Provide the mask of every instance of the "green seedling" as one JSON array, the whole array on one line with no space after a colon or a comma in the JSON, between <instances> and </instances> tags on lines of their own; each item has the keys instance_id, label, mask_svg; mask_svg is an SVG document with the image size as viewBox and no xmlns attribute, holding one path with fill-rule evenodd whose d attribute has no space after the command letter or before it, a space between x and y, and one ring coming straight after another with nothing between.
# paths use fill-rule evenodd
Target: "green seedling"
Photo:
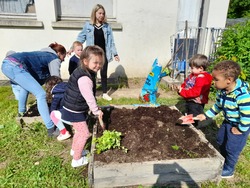
<instances>
[{"instance_id":1,"label":"green seedling","mask_svg":"<svg viewBox=\"0 0 250 188\"><path fill-rule=\"evenodd\" d=\"M181 148L179 146L175 145L171 146L173 148L171 149L178 150Z\"/></svg>"},{"instance_id":2,"label":"green seedling","mask_svg":"<svg viewBox=\"0 0 250 188\"><path fill-rule=\"evenodd\" d=\"M127 153L127 149L123 146L121 146L121 142L120 144L121 138L122 133L114 130L113 131L105 130L102 136L98 138L95 138L94 141L96 144L96 153L99 154L105 151L110 149L114 149L116 148L121 149L125 151L125 153Z\"/></svg>"}]
</instances>

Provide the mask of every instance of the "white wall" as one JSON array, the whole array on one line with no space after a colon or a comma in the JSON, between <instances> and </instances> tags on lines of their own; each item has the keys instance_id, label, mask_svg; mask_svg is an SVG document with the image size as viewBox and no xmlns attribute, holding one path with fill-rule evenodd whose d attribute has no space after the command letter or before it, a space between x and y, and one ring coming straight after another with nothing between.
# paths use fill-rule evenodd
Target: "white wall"
<instances>
[{"instance_id":1,"label":"white wall","mask_svg":"<svg viewBox=\"0 0 250 188\"><path fill-rule=\"evenodd\" d=\"M124 66L126 73L129 77L145 77L149 72L154 59L157 58L161 64L166 64L170 57L170 35L175 32L177 13L178 1L174 0L160 0L154 1L136 0L138 1L130 0L117 0L117 21L123 24L123 32L115 32L115 42L117 46L117 49L121 59L121 65ZM109 71L113 69L117 66L117 62L111 62Z\"/></svg>"},{"instance_id":2,"label":"white wall","mask_svg":"<svg viewBox=\"0 0 250 188\"><path fill-rule=\"evenodd\" d=\"M202 23L201 27L206 28L206 27L213 28L225 28L226 23L227 13L229 5L229 1L231 0L219 0L221 1L207 0L209 1L204 1L204 8L203 12ZM200 47L201 47L205 53L209 53L210 49L210 43L205 44L207 45L201 44ZM209 41L212 40L212 36L209 32L207 35L208 36L204 36L204 32L202 33L201 34L201 38L207 37L206 38L208 42Z\"/></svg>"},{"instance_id":3,"label":"white wall","mask_svg":"<svg viewBox=\"0 0 250 188\"><path fill-rule=\"evenodd\" d=\"M164 65L168 62L171 56L170 45L170 36L176 32L178 8L178 0L173 0L115 0L117 22L122 24L122 31L114 31L114 36L116 45L121 61L118 63L114 61L109 64L109 75L115 75L113 74L117 69L122 73L124 70L127 77L144 77L149 73L152 64L155 58L158 58L159 62ZM57 42L63 45L68 49L76 38L81 29L53 29L51 25L51 21L56 21L56 14L54 11L54 0L35 0L37 20L42 22L44 24L44 28L29 28L25 27L21 28L9 27L0 27L1 38L0 49L0 60L4 59L5 55L8 50L23 51L29 51L38 50L49 45L51 42ZM211 26L224 27L226 19L227 5L224 5L230 0L222 0L218 2L217 0L209 0L207 4L204 20L204 25ZM68 79L68 57L62 64L61 72L64 79ZM0 79L6 79L6 78L0 71Z\"/></svg>"},{"instance_id":4,"label":"white wall","mask_svg":"<svg viewBox=\"0 0 250 188\"><path fill-rule=\"evenodd\" d=\"M225 27L227 15L229 3L230 0L218 0L220 1L212 0L205 0L204 13L204 15L202 21L202 27L215 27L213 28Z\"/></svg>"}]
</instances>

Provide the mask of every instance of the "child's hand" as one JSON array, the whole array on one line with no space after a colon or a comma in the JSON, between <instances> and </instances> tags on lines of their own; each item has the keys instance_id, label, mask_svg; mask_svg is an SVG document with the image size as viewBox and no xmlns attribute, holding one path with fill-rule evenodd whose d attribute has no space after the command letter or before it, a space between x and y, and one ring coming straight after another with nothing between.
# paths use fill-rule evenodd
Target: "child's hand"
<instances>
[{"instance_id":1,"label":"child's hand","mask_svg":"<svg viewBox=\"0 0 250 188\"><path fill-rule=\"evenodd\" d=\"M243 134L237 129L239 128L233 127L232 126L231 131L232 133L236 135L238 135Z\"/></svg>"},{"instance_id":2,"label":"child's hand","mask_svg":"<svg viewBox=\"0 0 250 188\"><path fill-rule=\"evenodd\" d=\"M195 119L201 121L202 121L206 120L206 116L204 114L200 114L196 116Z\"/></svg>"},{"instance_id":3,"label":"child's hand","mask_svg":"<svg viewBox=\"0 0 250 188\"><path fill-rule=\"evenodd\" d=\"M100 124L102 129L105 130L105 125L103 121L103 112L100 110L98 117L99 121Z\"/></svg>"},{"instance_id":4,"label":"child's hand","mask_svg":"<svg viewBox=\"0 0 250 188\"><path fill-rule=\"evenodd\" d=\"M180 86L174 84L172 85L171 86L171 90L175 91L179 91Z\"/></svg>"},{"instance_id":5,"label":"child's hand","mask_svg":"<svg viewBox=\"0 0 250 188\"><path fill-rule=\"evenodd\" d=\"M180 93L181 92L183 88L180 86L178 86L178 93Z\"/></svg>"}]
</instances>

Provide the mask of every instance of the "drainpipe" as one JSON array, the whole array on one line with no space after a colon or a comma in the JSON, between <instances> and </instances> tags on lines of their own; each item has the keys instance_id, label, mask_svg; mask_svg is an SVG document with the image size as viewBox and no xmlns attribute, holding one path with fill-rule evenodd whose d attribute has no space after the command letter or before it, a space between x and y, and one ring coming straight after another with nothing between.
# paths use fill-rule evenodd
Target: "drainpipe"
<instances>
[{"instance_id":1,"label":"drainpipe","mask_svg":"<svg viewBox=\"0 0 250 188\"><path fill-rule=\"evenodd\" d=\"M189 69L188 60L188 54L189 56L188 52L189 54L188 50L189 46L188 48L188 22L186 19L185 24L185 36L186 34L185 43L185 48L186 52L185 59L186 63L185 66L186 64L185 69L185 78L189 77L188 76L187 73L188 75L188 67Z\"/></svg>"}]
</instances>

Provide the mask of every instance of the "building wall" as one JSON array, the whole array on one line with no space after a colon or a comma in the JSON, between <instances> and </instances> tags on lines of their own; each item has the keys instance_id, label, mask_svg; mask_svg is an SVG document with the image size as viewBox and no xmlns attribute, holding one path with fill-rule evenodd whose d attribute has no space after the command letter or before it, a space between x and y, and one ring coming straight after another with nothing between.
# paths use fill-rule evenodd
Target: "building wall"
<instances>
[{"instance_id":1,"label":"building wall","mask_svg":"<svg viewBox=\"0 0 250 188\"><path fill-rule=\"evenodd\" d=\"M170 42L170 36L176 32L178 9L178 5L179 1L175 0L122 0L114 0L116 19L115 21L121 25L121 30L115 27L116 23L113 23L114 28L113 32L117 49L121 60L119 63L114 61L109 64L108 74L113 77L121 76L134 77L145 77L148 73L155 58L158 58L160 64L165 65L171 57ZM19 51L29 51L38 50L49 45L51 42L57 42L65 46L68 51L72 43L76 38L81 29L80 27L69 27L75 24L73 21L66 24L64 22L64 27L51 27L57 24L56 19L55 0L35 0L36 15L37 21L33 24L37 27L29 26L28 22L26 27L22 26L17 27L11 25L17 25L22 22L16 22L12 24L13 20L11 21L4 19L0 19L0 31L1 35L0 52L0 60L4 59L6 52L10 50ZM205 3L206 8L204 9L203 26L208 26L225 27L227 9L229 0L224 0L218 1L214 0L210 0ZM67 69L69 56L63 61L61 69L62 76L65 80L69 77ZM6 78L0 71L0 79L6 79ZM25 26L25 21L21 23ZM79 24L83 26L83 22Z\"/></svg>"}]
</instances>

